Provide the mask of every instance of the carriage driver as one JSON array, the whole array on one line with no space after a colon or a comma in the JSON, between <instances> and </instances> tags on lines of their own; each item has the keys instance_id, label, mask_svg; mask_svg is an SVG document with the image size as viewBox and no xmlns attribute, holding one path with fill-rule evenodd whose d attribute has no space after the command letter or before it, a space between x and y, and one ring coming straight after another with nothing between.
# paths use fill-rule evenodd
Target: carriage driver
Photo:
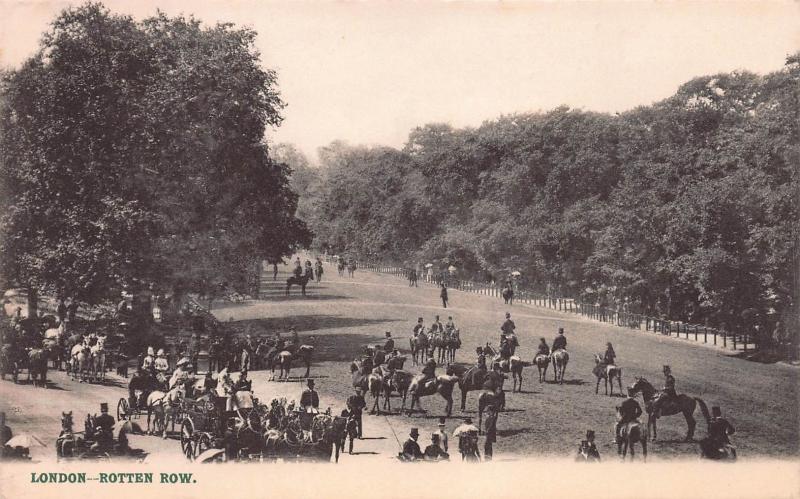
<instances>
[{"instance_id":1,"label":"carriage driver","mask_svg":"<svg viewBox=\"0 0 800 499\"><path fill-rule=\"evenodd\" d=\"M621 417L615 426L615 439L614 443L619 444L620 440L620 430L623 426L636 420L642 415L642 410L639 404L634 397L635 397L635 393L633 389L629 387L627 391L628 397L620 404L620 411Z\"/></svg>"},{"instance_id":2,"label":"carriage driver","mask_svg":"<svg viewBox=\"0 0 800 499\"><path fill-rule=\"evenodd\" d=\"M129 382L129 404L132 408L137 407L142 409L145 404L146 398L152 387L152 378L145 372L141 366L139 366L136 372ZM135 392L138 390L141 391L140 399L137 400Z\"/></svg>"},{"instance_id":3,"label":"carriage driver","mask_svg":"<svg viewBox=\"0 0 800 499\"><path fill-rule=\"evenodd\" d=\"M189 379L189 371L188 367L190 363L188 358L184 357L177 362L176 368L171 377L168 386L170 390L179 384L185 384Z\"/></svg>"},{"instance_id":4,"label":"carriage driver","mask_svg":"<svg viewBox=\"0 0 800 499\"><path fill-rule=\"evenodd\" d=\"M153 347L149 346L147 349L147 355L143 358L142 363L142 370L148 371L152 374L154 374L155 351Z\"/></svg>"},{"instance_id":5,"label":"carriage driver","mask_svg":"<svg viewBox=\"0 0 800 499\"><path fill-rule=\"evenodd\" d=\"M113 432L115 421L114 417L108 414L108 404L104 402L100 404L101 415L95 418L95 423L96 427L99 431L97 442L94 446L109 445L113 443Z\"/></svg>"},{"instance_id":6,"label":"carriage driver","mask_svg":"<svg viewBox=\"0 0 800 499\"><path fill-rule=\"evenodd\" d=\"M166 357L165 350L162 348L158 350L156 358L154 362L155 371L157 375L162 373L166 378L166 374L169 370L169 363Z\"/></svg>"},{"instance_id":7,"label":"carriage driver","mask_svg":"<svg viewBox=\"0 0 800 499\"><path fill-rule=\"evenodd\" d=\"M385 353L389 353L393 351L395 348L395 343L390 331L386 331L385 334L386 340L383 349Z\"/></svg>"}]
</instances>

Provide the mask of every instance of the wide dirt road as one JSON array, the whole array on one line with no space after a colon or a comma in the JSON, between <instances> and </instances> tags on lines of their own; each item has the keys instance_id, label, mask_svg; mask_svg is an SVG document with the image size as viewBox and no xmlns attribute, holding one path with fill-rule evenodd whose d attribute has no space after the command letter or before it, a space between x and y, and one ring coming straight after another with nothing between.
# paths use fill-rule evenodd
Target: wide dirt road
<instances>
[{"instance_id":1,"label":"wide dirt road","mask_svg":"<svg viewBox=\"0 0 800 499\"><path fill-rule=\"evenodd\" d=\"M408 339L418 316L429 324L437 313L444 323L451 314L460 330L463 343L456 362L473 364L475 348L489 341L496 345L503 314L508 310L515 321L521 345L517 353L530 362L540 336L551 343L559 326L566 330L570 360L563 385L552 384L552 368L545 383L539 384L534 367L525 368L523 393L507 393L507 410L499 416L495 458L511 459L519 455L572 455L587 429L595 429L601 454L607 458L617 451L611 444L614 408L622 399L594 393L593 353L602 352L607 341L612 341L624 373L623 385L632 384L634 376L644 376L657 386L662 385L661 365L671 364L679 392L702 398L710 405L720 405L737 430L734 440L742 457L798 455L798 369L790 366L757 364L730 357L728 352L698 345L692 342L600 324L571 315L525 305L504 306L503 300L450 290L450 308L442 309L436 288L424 285L412 289L400 278L358 271L353 279L338 276L335 268L326 264L322 284L310 284L306 299L294 288L291 297L285 297L283 288L289 269L281 266L277 282L272 281L272 272L265 272L265 294L260 300L234 305L219 304L214 314L241 330L250 324L252 335L286 333L292 325L306 342L316 346L311 376L315 378L324 406L331 406L337 414L352 391L349 364L367 344L382 344L385 331L391 331L404 355L408 355ZM60 373L53 373L51 390L0 382L0 409L7 412L13 431L33 433L50 445L33 451L40 456L52 456L61 410L74 410L80 423L87 412L97 413L100 401L108 401L113 409L117 399L125 394L124 381L112 376L114 386L87 385L70 381ZM411 426L419 427L423 448L445 409L445 402L438 395L422 399L425 414L398 415L399 399L393 399L394 415L364 416L365 439L356 443L357 456L346 456L342 459L392 459ZM698 456L697 443L682 443L687 427L681 415L659 419L659 441L648 447L653 460ZM255 394L264 401L279 395L298 399L304 381L298 378L304 371L299 366L292 371L292 382L271 382L267 372L252 372ZM131 443L147 451L152 459L181 459L178 441L138 436ZM469 394L466 413L459 410L460 392L455 388L453 417L446 425L451 432L463 416L476 417L477 391ZM698 407L697 439L705 436L706 426Z\"/></svg>"}]
</instances>

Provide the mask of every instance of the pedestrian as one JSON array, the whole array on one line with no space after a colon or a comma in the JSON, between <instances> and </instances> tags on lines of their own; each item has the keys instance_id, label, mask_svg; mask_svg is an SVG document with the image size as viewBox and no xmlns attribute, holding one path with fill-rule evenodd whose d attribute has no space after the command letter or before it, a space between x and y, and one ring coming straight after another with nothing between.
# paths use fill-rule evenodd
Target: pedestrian
<instances>
[{"instance_id":1,"label":"pedestrian","mask_svg":"<svg viewBox=\"0 0 800 499\"><path fill-rule=\"evenodd\" d=\"M438 427L436 433L439 439L438 441L442 451L447 452L449 451L448 446L448 438L446 428L445 417L439 417Z\"/></svg>"},{"instance_id":2,"label":"pedestrian","mask_svg":"<svg viewBox=\"0 0 800 499\"><path fill-rule=\"evenodd\" d=\"M357 438L362 440L363 436L362 414L363 410L366 406L366 402L364 398L360 387L355 387L355 393L348 398L346 402L347 407L351 414L351 417L355 420L357 427Z\"/></svg>"},{"instance_id":3,"label":"pedestrian","mask_svg":"<svg viewBox=\"0 0 800 499\"><path fill-rule=\"evenodd\" d=\"M424 452L424 459L427 461L432 461L449 460L449 454L442 449L440 441L440 436L437 431L431 434L431 444L427 446Z\"/></svg>"},{"instance_id":4,"label":"pedestrian","mask_svg":"<svg viewBox=\"0 0 800 499\"><path fill-rule=\"evenodd\" d=\"M443 306L446 310L448 303L448 294L446 286L444 282L441 285L440 295L442 302Z\"/></svg>"},{"instance_id":5,"label":"pedestrian","mask_svg":"<svg viewBox=\"0 0 800 499\"><path fill-rule=\"evenodd\" d=\"M496 426L497 424L498 412L494 405L490 405L488 408L487 417L485 423L485 433L486 435L484 449L484 460L489 461L492 459L493 453L493 443L497 442L496 434L497 430Z\"/></svg>"},{"instance_id":6,"label":"pedestrian","mask_svg":"<svg viewBox=\"0 0 800 499\"><path fill-rule=\"evenodd\" d=\"M418 428L411 428L409 435L409 437L404 444L400 456L403 460L410 461L415 461L424 458L424 456L417 441L419 434Z\"/></svg>"},{"instance_id":7,"label":"pedestrian","mask_svg":"<svg viewBox=\"0 0 800 499\"><path fill-rule=\"evenodd\" d=\"M341 412L341 416L347 419L345 427L345 434L342 438L344 444L345 439L349 438L348 454L353 454L354 446L354 441L358 436L358 424L354 418L352 412L345 409Z\"/></svg>"}]
</instances>

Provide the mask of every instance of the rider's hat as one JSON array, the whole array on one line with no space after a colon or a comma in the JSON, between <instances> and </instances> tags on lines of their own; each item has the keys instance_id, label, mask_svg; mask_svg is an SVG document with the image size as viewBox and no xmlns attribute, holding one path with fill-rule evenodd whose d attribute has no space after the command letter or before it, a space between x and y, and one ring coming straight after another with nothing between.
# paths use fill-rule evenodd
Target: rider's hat
<instances>
[{"instance_id":1,"label":"rider's hat","mask_svg":"<svg viewBox=\"0 0 800 499\"><path fill-rule=\"evenodd\" d=\"M410 435L413 436L417 436L419 435L419 431L418 428L411 428L410 431Z\"/></svg>"},{"instance_id":2,"label":"rider's hat","mask_svg":"<svg viewBox=\"0 0 800 499\"><path fill-rule=\"evenodd\" d=\"M587 430L586 435L586 439L589 440L595 437L595 432L592 430Z\"/></svg>"},{"instance_id":3,"label":"rider's hat","mask_svg":"<svg viewBox=\"0 0 800 499\"><path fill-rule=\"evenodd\" d=\"M108 403L103 402L103 403L100 404L100 408L101 412L108 412Z\"/></svg>"},{"instance_id":4,"label":"rider's hat","mask_svg":"<svg viewBox=\"0 0 800 499\"><path fill-rule=\"evenodd\" d=\"M671 369L669 365L664 365L663 367L663 371L664 370L670 371Z\"/></svg>"},{"instance_id":5,"label":"rider's hat","mask_svg":"<svg viewBox=\"0 0 800 499\"><path fill-rule=\"evenodd\" d=\"M392 354L395 355L399 355L399 350L395 348L394 350L393 348Z\"/></svg>"},{"instance_id":6,"label":"rider's hat","mask_svg":"<svg viewBox=\"0 0 800 499\"><path fill-rule=\"evenodd\" d=\"M634 396L635 392L634 388L630 387L628 387L627 390L628 395L632 397Z\"/></svg>"},{"instance_id":7,"label":"rider's hat","mask_svg":"<svg viewBox=\"0 0 800 499\"><path fill-rule=\"evenodd\" d=\"M391 337L391 333L390 331L386 331L385 334L385 336L388 337L386 338Z\"/></svg>"},{"instance_id":8,"label":"rider's hat","mask_svg":"<svg viewBox=\"0 0 800 499\"><path fill-rule=\"evenodd\" d=\"M558 329L558 333L563 335L564 331L563 327L559 327Z\"/></svg>"},{"instance_id":9,"label":"rider's hat","mask_svg":"<svg viewBox=\"0 0 800 499\"><path fill-rule=\"evenodd\" d=\"M711 410L713 418L714 417L720 417L721 415L721 410L719 406L712 406Z\"/></svg>"},{"instance_id":10,"label":"rider's hat","mask_svg":"<svg viewBox=\"0 0 800 499\"><path fill-rule=\"evenodd\" d=\"M505 315L506 318L510 318L510 313L508 312L506 312Z\"/></svg>"},{"instance_id":11,"label":"rider's hat","mask_svg":"<svg viewBox=\"0 0 800 499\"><path fill-rule=\"evenodd\" d=\"M191 361L187 358L185 357L181 359L176 363L176 367L180 367L186 365L188 365L190 362ZM160 351L159 353L161 354L162 352Z\"/></svg>"},{"instance_id":12,"label":"rider's hat","mask_svg":"<svg viewBox=\"0 0 800 499\"><path fill-rule=\"evenodd\" d=\"M307 382L307 386L311 387L315 385L315 383L314 379L308 379Z\"/></svg>"},{"instance_id":13,"label":"rider's hat","mask_svg":"<svg viewBox=\"0 0 800 499\"><path fill-rule=\"evenodd\" d=\"M157 356L164 356L165 354L165 352L163 348L161 349L159 349L157 353Z\"/></svg>"},{"instance_id":14,"label":"rider's hat","mask_svg":"<svg viewBox=\"0 0 800 499\"><path fill-rule=\"evenodd\" d=\"M438 425L441 426L445 426L445 418L440 416Z\"/></svg>"}]
</instances>

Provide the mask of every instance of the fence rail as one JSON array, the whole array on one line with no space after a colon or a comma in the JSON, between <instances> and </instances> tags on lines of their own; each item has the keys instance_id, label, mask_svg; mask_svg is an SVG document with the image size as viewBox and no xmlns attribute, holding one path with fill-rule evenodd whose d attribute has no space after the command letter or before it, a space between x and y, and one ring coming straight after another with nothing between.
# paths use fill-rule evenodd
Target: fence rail
<instances>
[{"instance_id":1,"label":"fence rail","mask_svg":"<svg viewBox=\"0 0 800 499\"><path fill-rule=\"evenodd\" d=\"M650 316L588 303L583 303L576 299L551 296L526 290L514 290L514 301L540 307L578 315L601 322L650 333L682 338L735 350L748 351L758 349L758 344L752 335L745 333L735 333L717 328ZM502 297L502 286L492 283L454 279L442 279L437 276L426 275L417 277L423 282L438 285L444 282L448 288L494 297ZM400 267L359 261L358 266L363 270L392 275L408 279L410 270Z\"/></svg>"}]
</instances>

